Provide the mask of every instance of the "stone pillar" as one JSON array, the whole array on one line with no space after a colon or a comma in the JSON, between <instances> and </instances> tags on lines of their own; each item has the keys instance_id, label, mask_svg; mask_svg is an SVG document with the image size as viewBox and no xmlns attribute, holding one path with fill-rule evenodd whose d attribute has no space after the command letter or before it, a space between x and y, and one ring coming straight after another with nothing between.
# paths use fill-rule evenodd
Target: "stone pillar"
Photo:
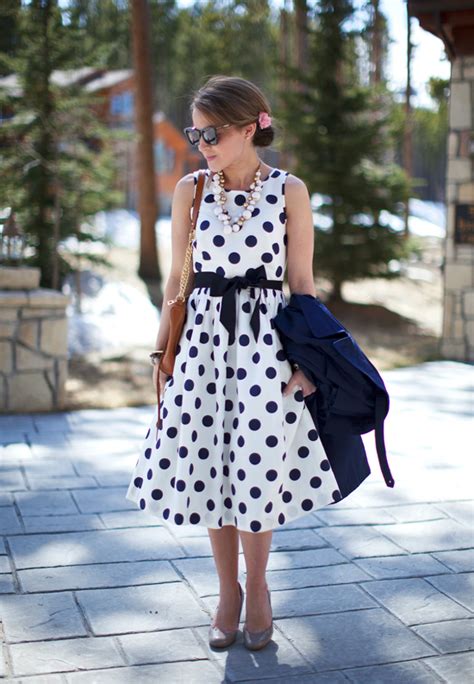
<instances>
[{"instance_id":1,"label":"stone pillar","mask_svg":"<svg viewBox=\"0 0 474 684\"><path fill-rule=\"evenodd\" d=\"M69 297L55 290L39 288L40 269L28 267L0 267L0 412L48 411L64 408L65 385L67 374L67 328L66 307L69 302Z\"/></svg>"},{"instance_id":2,"label":"stone pillar","mask_svg":"<svg viewBox=\"0 0 474 684\"><path fill-rule=\"evenodd\" d=\"M460 56L452 60L449 120L447 184L447 233L445 242L443 326L440 353L445 357L468 362L474 361L474 176L473 172L474 154L474 56Z\"/></svg>"}]
</instances>

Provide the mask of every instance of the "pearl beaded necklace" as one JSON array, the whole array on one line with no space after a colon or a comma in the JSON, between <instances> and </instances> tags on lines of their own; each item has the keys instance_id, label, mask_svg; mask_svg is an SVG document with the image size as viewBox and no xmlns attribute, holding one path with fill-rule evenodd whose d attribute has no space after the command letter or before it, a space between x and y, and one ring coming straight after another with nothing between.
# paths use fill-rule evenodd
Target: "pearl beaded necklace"
<instances>
[{"instance_id":1,"label":"pearl beaded necklace","mask_svg":"<svg viewBox=\"0 0 474 684\"><path fill-rule=\"evenodd\" d=\"M261 196L261 189L263 184L260 178L261 173L260 168L255 172L254 180L250 186L250 192L243 206L243 211L239 218L235 220L231 219L227 209L225 208L226 200L226 193L224 187L225 182L224 175L222 170L212 175L212 189L214 194L214 198L218 206L214 209L215 213L224 226L223 231L226 234L240 231L244 222L252 216L251 208L257 203Z\"/></svg>"}]
</instances>

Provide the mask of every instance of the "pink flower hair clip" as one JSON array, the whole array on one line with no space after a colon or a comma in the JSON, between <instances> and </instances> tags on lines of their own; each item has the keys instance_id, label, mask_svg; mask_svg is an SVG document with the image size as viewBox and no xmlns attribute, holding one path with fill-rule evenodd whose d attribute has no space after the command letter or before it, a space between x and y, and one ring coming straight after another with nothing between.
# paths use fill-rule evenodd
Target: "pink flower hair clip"
<instances>
[{"instance_id":1,"label":"pink flower hair clip","mask_svg":"<svg viewBox=\"0 0 474 684\"><path fill-rule=\"evenodd\" d=\"M272 119L268 114L267 112L263 111L262 110L259 114L258 119L259 126L263 129L268 127L271 126Z\"/></svg>"}]
</instances>

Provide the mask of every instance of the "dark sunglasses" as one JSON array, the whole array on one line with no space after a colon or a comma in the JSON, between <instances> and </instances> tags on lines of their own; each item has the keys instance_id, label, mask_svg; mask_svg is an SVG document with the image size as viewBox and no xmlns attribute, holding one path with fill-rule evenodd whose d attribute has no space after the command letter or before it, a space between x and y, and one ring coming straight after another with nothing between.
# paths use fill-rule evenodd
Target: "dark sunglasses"
<instances>
[{"instance_id":1,"label":"dark sunglasses","mask_svg":"<svg viewBox=\"0 0 474 684\"><path fill-rule=\"evenodd\" d=\"M226 125L214 126L208 126L202 129L199 129L195 127L187 127L183 129L184 132L189 142L194 146L198 144L201 136L205 142L212 145L216 145L218 142L217 130L221 128L225 128L231 126L231 124L224 124Z\"/></svg>"}]
</instances>

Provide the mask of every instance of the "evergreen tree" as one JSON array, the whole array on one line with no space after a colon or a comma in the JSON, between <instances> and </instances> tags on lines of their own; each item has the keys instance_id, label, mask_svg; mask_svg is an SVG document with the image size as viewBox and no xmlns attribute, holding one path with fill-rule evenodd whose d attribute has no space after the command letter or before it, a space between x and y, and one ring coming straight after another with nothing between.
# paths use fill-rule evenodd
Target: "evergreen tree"
<instances>
[{"instance_id":1,"label":"evergreen tree","mask_svg":"<svg viewBox=\"0 0 474 684\"><path fill-rule=\"evenodd\" d=\"M99 98L86 94L80 79L69 81L76 46L83 38L81 31L64 26L57 0L33 0L18 14L19 44L16 57L0 56L1 60L18 79L18 88L0 91L0 106L12 113L11 118L4 120L0 129L0 145L2 149L0 160L0 206L12 208L27 237L27 263L41 268L40 286L61 290L64 275L74 270L74 262L60 243L73 235L78 241L78 256L82 253L88 261L108 265L107 259L87 249L87 243L105 240L87 226L87 219L100 210L116 206L122 195L114 190L115 167L111 142L114 136L100 122L95 108Z\"/></svg>"},{"instance_id":2,"label":"evergreen tree","mask_svg":"<svg viewBox=\"0 0 474 684\"><path fill-rule=\"evenodd\" d=\"M381 0L366 0L365 4L363 7L364 13L368 14L368 18L364 26L361 31L361 37L365 42L367 50L367 73L369 83L373 85L387 84L387 76L386 78L388 55L388 47L390 40L387 20L381 8Z\"/></svg>"},{"instance_id":3,"label":"evergreen tree","mask_svg":"<svg viewBox=\"0 0 474 684\"><path fill-rule=\"evenodd\" d=\"M401 235L390 228L384 219L384 210L400 215L404 208L400 204L406 197L409 189L405 173L395 164L381 163L384 148L391 143L387 135L387 114L380 110L370 86L361 86L358 74L355 44L356 31L347 27L355 12L350 0L320 0L313 21L308 22L308 67L304 73L291 65L282 68L289 73L295 86L283 96L285 107L281 109L280 118L286 125L287 139L295 157L295 173L305 180L311 193L319 192L325 199L319 210L330 218L329 227L316 226L314 258L315 272L327 276L333 285L332 298L342 299L341 290L343 282L366 277L392 277L398 274L390 267L390 261L407 256L408 243L404 245Z\"/></svg>"},{"instance_id":4,"label":"evergreen tree","mask_svg":"<svg viewBox=\"0 0 474 684\"><path fill-rule=\"evenodd\" d=\"M3 0L0 4L0 53L4 53L10 56L15 54L17 42L17 18L21 4L21 0ZM0 76L9 73L0 63Z\"/></svg>"},{"instance_id":5,"label":"evergreen tree","mask_svg":"<svg viewBox=\"0 0 474 684\"><path fill-rule=\"evenodd\" d=\"M195 2L191 7L183 9L179 12L176 38L173 51L174 77L171 87L176 100L175 121L179 128L189 125L189 95L203 84L206 79L216 73L246 77L264 88L270 97L277 87L274 67L278 54L277 29L271 18L269 0L206 0L206 2Z\"/></svg>"},{"instance_id":6,"label":"evergreen tree","mask_svg":"<svg viewBox=\"0 0 474 684\"><path fill-rule=\"evenodd\" d=\"M130 22L130 9L128 0L70 0L63 10L63 16L68 20L68 26L72 29L79 29L83 38L77 45L76 59L77 63L88 64L93 53L95 65L109 69L124 69L131 68L131 50L129 26Z\"/></svg>"},{"instance_id":7,"label":"evergreen tree","mask_svg":"<svg viewBox=\"0 0 474 684\"><path fill-rule=\"evenodd\" d=\"M428 83L428 91L433 101L433 107L420 106L413 108L413 164L414 174L413 183L414 191L413 195L428 201L445 202L445 184L447 160L446 142L449 128L448 117L448 103L449 81L441 78L431 77ZM394 105L393 112L394 130L397 136L396 159L401 161L403 156L403 137L404 117L403 104L399 103Z\"/></svg>"}]
</instances>

